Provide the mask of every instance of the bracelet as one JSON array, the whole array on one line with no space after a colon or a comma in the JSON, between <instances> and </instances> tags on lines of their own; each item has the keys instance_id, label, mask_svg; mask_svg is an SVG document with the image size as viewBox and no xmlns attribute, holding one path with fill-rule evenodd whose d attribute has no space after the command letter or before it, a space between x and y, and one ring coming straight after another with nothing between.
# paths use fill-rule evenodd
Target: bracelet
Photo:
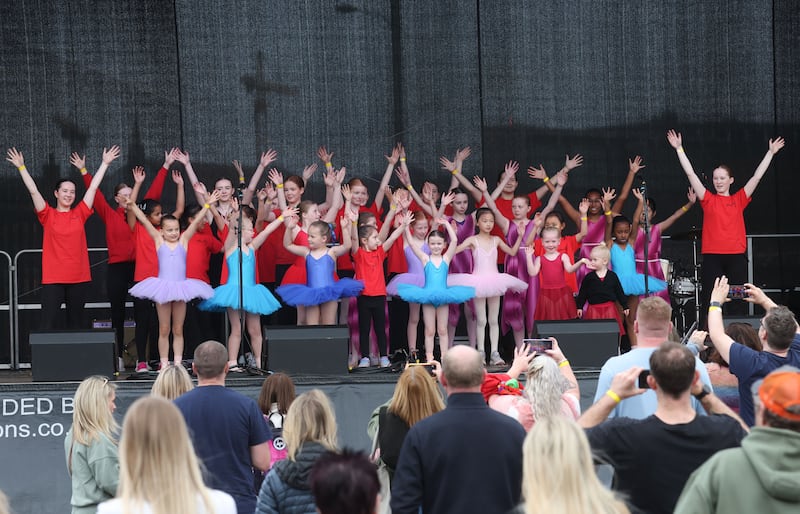
<instances>
[{"instance_id":1,"label":"bracelet","mask_svg":"<svg viewBox=\"0 0 800 514\"><path fill-rule=\"evenodd\" d=\"M676 151L680 153L685 153L685 151L683 147L681 146L677 148Z\"/></svg>"},{"instance_id":2,"label":"bracelet","mask_svg":"<svg viewBox=\"0 0 800 514\"><path fill-rule=\"evenodd\" d=\"M24 165L17 167L18 171L22 172L22 171L26 170L26 166Z\"/></svg>"},{"instance_id":3,"label":"bracelet","mask_svg":"<svg viewBox=\"0 0 800 514\"><path fill-rule=\"evenodd\" d=\"M88 171L87 171L86 167L82 167L80 170L81 175L86 175Z\"/></svg>"},{"instance_id":4,"label":"bracelet","mask_svg":"<svg viewBox=\"0 0 800 514\"><path fill-rule=\"evenodd\" d=\"M404 157L400 157L400 162L406 162L407 159Z\"/></svg>"},{"instance_id":5,"label":"bracelet","mask_svg":"<svg viewBox=\"0 0 800 514\"><path fill-rule=\"evenodd\" d=\"M709 306L721 307L721 302L715 301L710 301Z\"/></svg>"},{"instance_id":6,"label":"bracelet","mask_svg":"<svg viewBox=\"0 0 800 514\"><path fill-rule=\"evenodd\" d=\"M559 368L570 366L570 364L569 360L565 359L565 360L560 362L558 365Z\"/></svg>"},{"instance_id":7,"label":"bracelet","mask_svg":"<svg viewBox=\"0 0 800 514\"><path fill-rule=\"evenodd\" d=\"M284 184L282 183L276 184L276 189L282 189L284 188Z\"/></svg>"},{"instance_id":8,"label":"bracelet","mask_svg":"<svg viewBox=\"0 0 800 514\"><path fill-rule=\"evenodd\" d=\"M393 211L397 210L397 206L395 204L391 204L390 206L390 210Z\"/></svg>"},{"instance_id":9,"label":"bracelet","mask_svg":"<svg viewBox=\"0 0 800 514\"><path fill-rule=\"evenodd\" d=\"M709 313L717 311L721 312L722 310L721 306L713 305L709 307L708 311Z\"/></svg>"},{"instance_id":10,"label":"bracelet","mask_svg":"<svg viewBox=\"0 0 800 514\"><path fill-rule=\"evenodd\" d=\"M451 173L452 175L456 175L458 174L460 170L456 168L457 169L452 170Z\"/></svg>"},{"instance_id":11,"label":"bracelet","mask_svg":"<svg viewBox=\"0 0 800 514\"><path fill-rule=\"evenodd\" d=\"M543 183L546 183L550 181L550 177L546 176L543 179Z\"/></svg>"},{"instance_id":12,"label":"bracelet","mask_svg":"<svg viewBox=\"0 0 800 514\"><path fill-rule=\"evenodd\" d=\"M405 186L408 191L412 191L414 190L413 185L409 184Z\"/></svg>"},{"instance_id":13,"label":"bracelet","mask_svg":"<svg viewBox=\"0 0 800 514\"><path fill-rule=\"evenodd\" d=\"M689 209L684 205L684 206L681 207L681 208L684 212L688 212Z\"/></svg>"},{"instance_id":14,"label":"bracelet","mask_svg":"<svg viewBox=\"0 0 800 514\"><path fill-rule=\"evenodd\" d=\"M210 207L209 203L205 203L203 207L206 209L209 209Z\"/></svg>"},{"instance_id":15,"label":"bracelet","mask_svg":"<svg viewBox=\"0 0 800 514\"><path fill-rule=\"evenodd\" d=\"M332 162L325 162L325 166L328 167L332 167Z\"/></svg>"},{"instance_id":16,"label":"bracelet","mask_svg":"<svg viewBox=\"0 0 800 514\"><path fill-rule=\"evenodd\" d=\"M245 183L245 179L244 176L240 176L239 178L239 182L240 184L244 184Z\"/></svg>"},{"instance_id":17,"label":"bracelet","mask_svg":"<svg viewBox=\"0 0 800 514\"><path fill-rule=\"evenodd\" d=\"M605 216L610 216L612 215L612 211L610 210L604 212Z\"/></svg>"},{"instance_id":18,"label":"bracelet","mask_svg":"<svg viewBox=\"0 0 800 514\"><path fill-rule=\"evenodd\" d=\"M584 216L579 219L582 221L588 221L588 217Z\"/></svg>"},{"instance_id":19,"label":"bracelet","mask_svg":"<svg viewBox=\"0 0 800 514\"><path fill-rule=\"evenodd\" d=\"M279 215L277 219L282 222L285 219L283 215L281 215L283 214Z\"/></svg>"},{"instance_id":20,"label":"bracelet","mask_svg":"<svg viewBox=\"0 0 800 514\"><path fill-rule=\"evenodd\" d=\"M618 394L613 391L613 390L610 389L606 391L605 395L609 397L613 400L618 404L622 401Z\"/></svg>"}]
</instances>

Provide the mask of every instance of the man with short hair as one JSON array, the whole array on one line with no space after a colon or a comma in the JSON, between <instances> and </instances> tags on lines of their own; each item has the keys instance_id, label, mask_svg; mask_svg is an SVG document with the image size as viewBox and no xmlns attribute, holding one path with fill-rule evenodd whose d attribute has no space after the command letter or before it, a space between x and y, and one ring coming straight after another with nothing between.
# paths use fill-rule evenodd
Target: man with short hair
<instances>
[{"instance_id":1,"label":"man with short hair","mask_svg":"<svg viewBox=\"0 0 800 514\"><path fill-rule=\"evenodd\" d=\"M762 343L763 351L759 352L735 341L725 333L721 304L728 301L729 286L727 277L723 276L715 280L714 288L711 293L711 299L707 318L710 338L719 354L729 365L730 371L738 380L740 408L740 415L750 427L755 423L753 399L750 391L752 384L780 366L788 365L800 367L800 335L798 335L798 325L793 313L787 308L776 304L764 294L761 289L751 284L745 284L746 300L761 305L766 313L757 332Z\"/></svg>"},{"instance_id":2,"label":"man with short hair","mask_svg":"<svg viewBox=\"0 0 800 514\"><path fill-rule=\"evenodd\" d=\"M616 375L608 389L602 391L600 399L579 418L578 423L587 429L587 435L593 450L599 457L608 459L615 469L616 487L628 496L632 505L643 512L654 513L671 513L685 483L691 473L716 452L722 449L738 446L745 433L745 427L737 415L699 381L699 374L695 367L695 357L685 345L666 341L650 355L648 385L658 399L654 414L644 419L618 418L603 422L608 415L623 400L644 393L638 386L638 378L643 368L637 366ZM692 395L699 400L710 416L699 416L690 403Z\"/></svg>"},{"instance_id":3,"label":"man with short hair","mask_svg":"<svg viewBox=\"0 0 800 514\"><path fill-rule=\"evenodd\" d=\"M391 505L393 514L417 514L421 512L441 514L461 514L471 512L486 514L502 514L516 506L520 499L522 472L522 446L526 431L512 418L490 409L484 400L480 389L485 373L481 356L476 350L464 345L457 345L450 349L443 359L443 369L439 377L448 394L447 408L419 422L412 427L405 438L392 482Z\"/></svg>"},{"instance_id":4,"label":"man with short hair","mask_svg":"<svg viewBox=\"0 0 800 514\"><path fill-rule=\"evenodd\" d=\"M198 387L176 399L175 404L183 414L190 432L195 450L205 467L207 486L229 493L235 499L238 512L253 512L256 507L256 494L252 467L266 472L270 462L269 443L272 434L255 401L237 392L225 388L225 380L228 370L227 350L220 342L206 341L197 347L194 354L193 369L198 378Z\"/></svg>"},{"instance_id":5,"label":"man with short hair","mask_svg":"<svg viewBox=\"0 0 800 514\"><path fill-rule=\"evenodd\" d=\"M775 370L753 386L756 411L756 425L742 442L741 447L719 452L693 473L687 482L674 512L682 514L697 513L749 513L762 512L774 514L800 512L800 370L786 367Z\"/></svg>"},{"instance_id":6,"label":"man with short hair","mask_svg":"<svg viewBox=\"0 0 800 514\"><path fill-rule=\"evenodd\" d=\"M598 402L609 388L614 375L636 366L649 370L650 357L663 342L667 341L672 330L672 308L659 296L652 296L641 300L638 307L634 327L637 337L637 346L627 353L608 359L601 369L594 401ZM648 390L644 393L624 400L614 407L609 417L625 417L639 419L646 418L654 413L658 404L655 390ZM711 382L705 366L699 358L695 358L695 368L699 373L701 382L711 388ZM691 404L699 413L704 414L701 404L692 397Z\"/></svg>"}]
</instances>

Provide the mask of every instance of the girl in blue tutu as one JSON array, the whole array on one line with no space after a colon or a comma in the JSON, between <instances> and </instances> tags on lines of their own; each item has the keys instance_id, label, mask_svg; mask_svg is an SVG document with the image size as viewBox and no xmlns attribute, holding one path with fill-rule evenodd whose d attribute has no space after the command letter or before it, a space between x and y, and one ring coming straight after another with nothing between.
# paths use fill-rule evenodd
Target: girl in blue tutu
<instances>
[{"instance_id":1,"label":"girl in blue tutu","mask_svg":"<svg viewBox=\"0 0 800 514\"><path fill-rule=\"evenodd\" d=\"M442 357L446 354L449 342L448 331L449 305L462 303L475 297L475 288L468 286L448 286L448 266L456 252L457 234L447 219L441 218L436 221L446 228L451 242L445 251L446 241L445 236L440 230L435 230L428 235L427 242L431 254L427 255L413 239L410 230L406 227L406 236L409 246L423 265L425 280L423 287L412 284L404 283L398 284L398 295L406 301L422 304L426 358L427 362L433 361L434 335L438 333Z\"/></svg>"},{"instance_id":2,"label":"girl in blue tutu","mask_svg":"<svg viewBox=\"0 0 800 514\"><path fill-rule=\"evenodd\" d=\"M349 278L334 279L334 272L336 261L340 256L349 254L352 243L352 229L357 221L357 215L346 209L345 216L340 219L342 233L341 244L328 248L331 238L331 230L327 223L320 221L313 222L308 229L308 247L297 245L292 242L291 236L297 223L297 218L287 218L284 245L288 251L306 259L307 284L288 284L280 286L276 290L288 306L304 305L306 312L306 325L335 325L339 298L357 296L364 287L363 282Z\"/></svg>"},{"instance_id":3,"label":"girl in blue tutu","mask_svg":"<svg viewBox=\"0 0 800 514\"><path fill-rule=\"evenodd\" d=\"M128 291L132 296L155 301L159 325L158 346L161 370L169 366L169 337L171 331L173 338L173 356L175 365L181 365L184 343L183 328L186 311L186 302L196 298L209 298L214 294L210 286L201 280L186 278L186 252L189 241L196 232L209 208L209 204L218 200L219 193L214 191L211 195L207 195L205 205L186 231L181 234L179 221L174 216L168 215L161 217L161 228L157 230L131 197L127 199L127 207L136 217L154 240L158 259L159 272L157 277L149 277L137 283Z\"/></svg>"},{"instance_id":4,"label":"girl in blue tutu","mask_svg":"<svg viewBox=\"0 0 800 514\"><path fill-rule=\"evenodd\" d=\"M215 288L213 297L201 303L198 308L208 311L227 311L230 322L230 333L228 339L229 371L242 372L237 361L242 337L239 313L240 308L245 311L245 322L257 368L261 369L262 342L261 315L268 315L280 308L280 303L265 286L257 283L255 274L256 264L255 252L278 227L288 218L296 219L296 208L288 208L260 232L256 236L252 217L253 210L242 207L241 245L236 244L239 239L237 231L238 219L237 210L231 213L230 229L225 242L225 257L228 270L228 279L226 283ZM242 265L241 272L241 296L243 306L240 302L239 257L240 252Z\"/></svg>"}]
</instances>

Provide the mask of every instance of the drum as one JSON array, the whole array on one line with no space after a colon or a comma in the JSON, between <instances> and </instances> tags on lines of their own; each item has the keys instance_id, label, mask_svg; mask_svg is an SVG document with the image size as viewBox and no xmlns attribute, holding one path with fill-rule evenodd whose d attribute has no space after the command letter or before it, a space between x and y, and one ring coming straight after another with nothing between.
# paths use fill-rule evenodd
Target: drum
<instances>
[{"instance_id":1,"label":"drum","mask_svg":"<svg viewBox=\"0 0 800 514\"><path fill-rule=\"evenodd\" d=\"M670 286L672 295L678 297L690 297L694 296L699 284L697 284L689 277L675 277Z\"/></svg>"}]
</instances>

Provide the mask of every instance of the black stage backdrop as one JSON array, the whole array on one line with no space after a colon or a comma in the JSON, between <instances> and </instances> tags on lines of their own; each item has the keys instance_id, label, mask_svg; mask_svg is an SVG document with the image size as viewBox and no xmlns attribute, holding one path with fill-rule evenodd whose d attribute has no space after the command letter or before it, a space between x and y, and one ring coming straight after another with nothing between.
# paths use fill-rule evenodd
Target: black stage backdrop
<instances>
[{"instance_id":1,"label":"black stage backdrop","mask_svg":"<svg viewBox=\"0 0 800 514\"><path fill-rule=\"evenodd\" d=\"M523 171L541 162L551 174L562 166L565 153L583 153L586 164L575 171L564 194L575 203L588 187L621 186L630 156L642 154L648 167L644 170L662 220L685 201L686 180L663 134L671 126L683 132L686 150L698 170L708 174L719 162L728 162L743 185L765 152L769 138L781 134L789 141L765 177L746 215L751 234L797 232L791 207L798 184L800 69L798 62L800 15L793 0L685 1L489 1L311 0L287 2L256 0L156 0L44 2L38 1L0 3L0 99L0 145L20 148L46 199L60 176L79 176L67 163L70 151L86 152L90 170L98 166L103 146L121 144L123 152L101 187L109 197L116 182L129 181L131 166L144 164L152 178L167 148L178 145L189 151L201 180L235 176L229 161L239 158L250 172L267 146L279 150L278 169L290 174L315 161L314 150L323 143L335 152L335 166L347 165L349 175L365 177L373 195L386 163L383 156L397 140L405 142L417 185L427 176L445 187L450 178L439 170L437 157L469 144L474 151L463 172L484 175L493 183L506 160L521 161L521 190L538 186ZM12 165L0 166L0 249L10 253L41 246L41 231L26 191ZM781 240L763 244L758 253L756 281L769 287L794 287L799 244ZM35 256L27 256L19 265L21 302L36 302L40 272ZM95 216L88 226L90 246L105 246L102 224ZM671 230L678 233L702 222L696 207ZM102 301L104 267L101 255L94 266L98 299ZM8 305L5 272L0 269L0 302ZM321 177L315 175L309 187L312 199L322 191ZM688 261L687 246L681 246L670 258ZM174 185L166 185L165 205L173 203Z\"/></svg>"}]
</instances>

